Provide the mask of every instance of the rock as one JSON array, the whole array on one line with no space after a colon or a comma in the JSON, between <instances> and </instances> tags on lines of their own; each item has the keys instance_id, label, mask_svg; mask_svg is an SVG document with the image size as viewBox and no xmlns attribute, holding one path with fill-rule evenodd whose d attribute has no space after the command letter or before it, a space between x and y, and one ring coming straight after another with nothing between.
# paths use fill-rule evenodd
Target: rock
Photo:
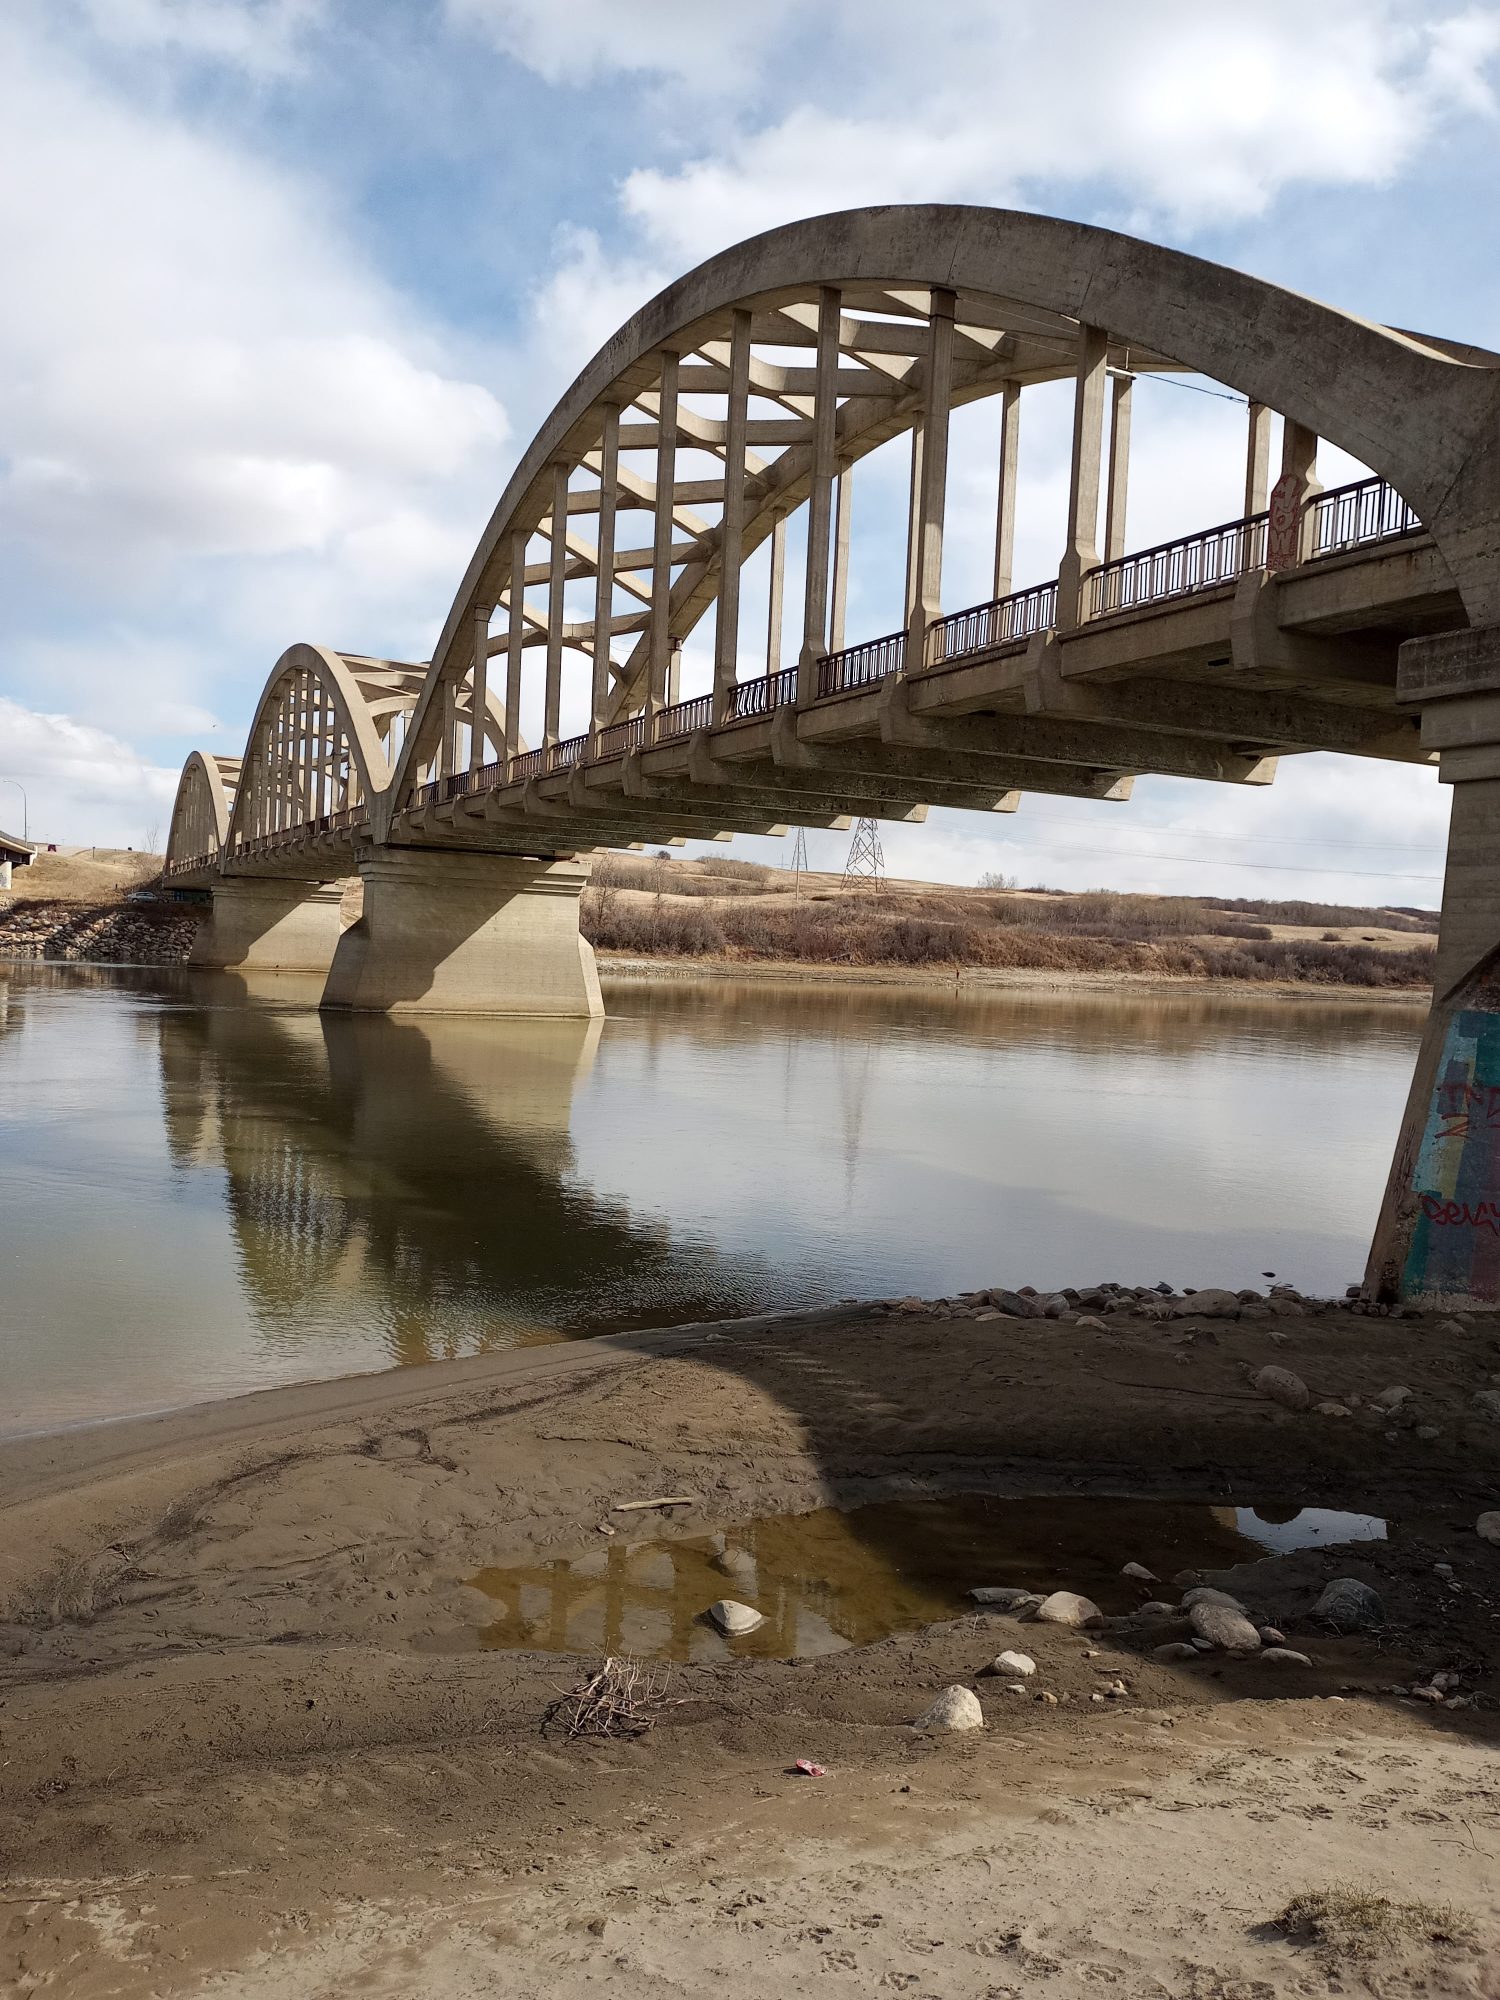
<instances>
[{"instance_id":1,"label":"rock","mask_svg":"<svg viewBox=\"0 0 1500 2000\"><path fill-rule=\"evenodd\" d=\"M1036 1663L1029 1655L1013 1650L1005 1650L997 1656L986 1670L989 1674L1029 1677L1036 1672Z\"/></svg>"},{"instance_id":2,"label":"rock","mask_svg":"<svg viewBox=\"0 0 1500 2000\"><path fill-rule=\"evenodd\" d=\"M1071 1303L1061 1292L1043 1297L1042 1302L1043 1315L1050 1319L1060 1319L1066 1315L1071 1316Z\"/></svg>"},{"instance_id":3,"label":"rock","mask_svg":"<svg viewBox=\"0 0 1500 2000\"><path fill-rule=\"evenodd\" d=\"M1014 1587L977 1587L968 1593L975 1602L983 1606L1009 1609L1024 1603L1039 1603L1041 1597L1036 1593Z\"/></svg>"},{"instance_id":4,"label":"rock","mask_svg":"<svg viewBox=\"0 0 1500 2000\"><path fill-rule=\"evenodd\" d=\"M1196 1636L1209 1641L1214 1647L1231 1652L1248 1653L1258 1651L1261 1643L1257 1629L1242 1612L1221 1604L1200 1602L1191 1609L1190 1623Z\"/></svg>"},{"instance_id":5,"label":"rock","mask_svg":"<svg viewBox=\"0 0 1500 2000\"><path fill-rule=\"evenodd\" d=\"M1104 1320L1096 1315L1086 1314L1079 1316L1074 1323L1077 1328L1082 1329L1105 1331L1107 1328Z\"/></svg>"},{"instance_id":6,"label":"rock","mask_svg":"<svg viewBox=\"0 0 1500 2000\"><path fill-rule=\"evenodd\" d=\"M1436 1575L1446 1580L1451 1580L1454 1576L1454 1569L1452 1564L1445 1561L1438 1561L1433 1564L1433 1570ZM1491 1517L1480 1517L1483 1520ZM1477 1526L1476 1531L1482 1532Z\"/></svg>"},{"instance_id":7,"label":"rock","mask_svg":"<svg viewBox=\"0 0 1500 2000\"><path fill-rule=\"evenodd\" d=\"M1459 1322L1450 1318L1440 1323L1435 1330L1437 1335L1446 1338L1461 1338L1466 1330Z\"/></svg>"},{"instance_id":8,"label":"rock","mask_svg":"<svg viewBox=\"0 0 1500 2000\"><path fill-rule=\"evenodd\" d=\"M1034 1696L1035 1700L1045 1705L1058 1705L1058 1696L1050 1691L1042 1690L1036 1692Z\"/></svg>"},{"instance_id":9,"label":"rock","mask_svg":"<svg viewBox=\"0 0 1500 2000\"><path fill-rule=\"evenodd\" d=\"M1474 1406L1484 1415L1500 1420L1500 1390L1490 1389L1476 1392L1472 1399Z\"/></svg>"},{"instance_id":10,"label":"rock","mask_svg":"<svg viewBox=\"0 0 1500 2000\"><path fill-rule=\"evenodd\" d=\"M1237 1294L1223 1289L1209 1288L1188 1293L1172 1306L1172 1317L1179 1318L1193 1316L1235 1318L1239 1317L1240 1301Z\"/></svg>"},{"instance_id":11,"label":"rock","mask_svg":"<svg viewBox=\"0 0 1500 2000\"><path fill-rule=\"evenodd\" d=\"M1299 1651L1279 1645L1272 1645L1263 1649L1258 1656L1261 1661L1274 1666L1295 1666L1310 1667L1314 1664L1310 1657Z\"/></svg>"},{"instance_id":12,"label":"rock","mask_svg":"<svg viewBox=\"0 0 1500 2000\"><path fill-rule=\"evenodd\" d=\"M1317 1403L1314 1407L1315 1413L1337 1419L1346 1419L1352 1417L1352 1411L1344 1404L1335 1400L1328 1400Z\"/></svg>"},{"instance_id":13,"label":"rock","mask_svg":"<svg viewBox=\"0 0 1500 2000\"><path fill-rule=\"evenodd\" d=\"M1301 1378L1291 1371L1277 1366L1269 1366L1262 1369L1254 1376L1252 1385L1259 1394L1291 1411L1306 1411L1311 1401L1310 1392Z\"/></svg>"},{"instance_id":14,"label":"rock","mask_svg":"<svg viewBox=\"0 0 1500 2000\"><path fill-rule=\"evenodd\" d=\"M1158 1661L1169 1662L1196 1660L1201 1657L1200 1649L1188 1642L1173 1642L1161 1645L1153 1649L1152 1657Z\"/></svg>"},{"instance_id":15,"label":"rock","mask_svg":"<svg viewBox=\"0 0 1500 2000\"><path fill-rule=\"evenodd\" d=\"M965 1731L984 1727L984 1717L979 1701L971 1689L955 1685L944 1689L913 1725L915 1729Z\"/></svg>"},{"instance_id":16,"label":"rock","mask_svg":"<svg viewBox=\"0 0 1500 2000\"><path fill-rule=\"evenodd\" d=\"M1133 1561L1127 1563L1122 1567L1120 1575L1147 1582L1155 1582L1159 1580L1156 1575L1143 1565Z\"/></svg>"},{"instance_id":17,"label":"rock","mask_svg":"<svg viewBox=\"0 0 1500 2000\"><path fill-rule=\"evenodd\" d=\"M1411 1690L1412 1696L1417 1699L1434 1705L1442 1703L1445 1697L1442 1691L1435 1686L1429 1685L1416 1685Z\"/></svg>"},{"instance_id":18,"label":"rock","mask_svg":"<svg viewBox=\"0 0 1500 2000\"><path fill-rule=\"evenodd\" d=\"M1278 1629L1268 1624L1257 1628L1263 1646L1273 1648L1285 1646L1286 1642L1285 1635Z\"/></svg>"},{"instance_id":19,"label":"rock","mask_svg":"<svg viewBox=\"0 0 1500 2000\"><path fill-rule=\"evenodd\" d=\"M1397 1409L1410 1399L1412 1392L1408 1387L1392 1386L1381 1392L1371 1400L1374 1407L1388 1411Z\"/></svg>"},{"instance_id":20,"label":"rock","mask_svg":"<svg viewBox=\"0 0 1500 2000\"><path fill-rule=\"evenodd\" d=\"M1500 1511L1489 1511L1480 1515L1476 1521L1475 1530L1479 1537L1494 1545L1500 1546Z\"/></svg>"},{"instance_id":21,"label":"rock","mask_svg":"<svg viewBox=\"0 0 1500 2000\"><path fill-rule=\"evenodd\" d=\"M765 1621L764 1614L736 1600L718 1600L709 1607L708 1615L723 1633L730 1637L744 1636L758 1629Z\"/></svg>"},{"instance_id":22,"label":"rock","mask_svg":"<svg viewBox=\"0 0 1500 2000\"><path fill-rule=\"evenodd\" d=\"M989 1303L997 1309L1014 1317L1029 1318L1039 1316L1039 1309L1034 1299L1009 1290L996 1288L988 1293Z\"/></svg>"},{"instance_id":23,"label":"rock","mask_svg":"<svg viewBox=\"0 0 1500 2000\"><path fill-rule=\"evenodd\" d=\"M1185 1590L1202 1585L1202 1579L1201 1572L1191 1569L1183 1569L1173 1575L1170 1581L1172 1586L1180 1590Z\"/></svg>"},{"instance_id":24,"label":"rock","mask_svg":"<svg viewBox=\"0 0 1500 2000\"><path fill-rule=\"evenodd\" d=\"M1133 1615L1135 1620L1156 1620L1175 1617L1177 1608L1164 1601L1152 1599L1141 1605Z\"/></svg>"},{"instance_id":25,"label":"rock","mask_svg":"<svg viewBox=\"0 0 1500 2000\"><path fill-rule=\"evenodd\" d=\"M1377 1593L1361 1580L1346 1577L1330 1580L1314 1605L1312 1615L1331 1625L1335 1631L1350 1633L1370 1629L1383 1623L1385 1618L1384 1606Z\"/></svg>"},{"instance_id":26,"label":"rock","mask_svg":"<svg viewBox=\"0 0 1500 2000\"><path fill-rule=\"evenodd\" d=\"M1414 1435L1417 1439L1427 1442L1435 1441L1443 1435L1439 1426L1429 1425L1421 1425L1416 1428Z\"/></svg>"},{"instance_id":27,"label":"rock","mask_svg":"<svg viewBox=\"0 0 1500 2000\"><path fill-rule=\"evenodd\" d=\"M1181 1600L1182 1608L1190 1611L1199 1604L1214 1605L1243 1613L1246 1609L1242 1602L1230 1594L1211 1587L1199 1585L1185 1592Z\"/></svg>"},{"instance_id":28,"label":"rock","mask_svg":"<svg viewBox=\"0 0 1500 2000\"><path fill-rule=\"evenodd\" d=\"M1035 1616L1038 1621L1078 1628L1087 1627L1103 1621L1103 1615L1098 1606L1085 1596L1066 1590L1059 1590L1048 1595L1036 1608Z\"/></svg>"}]
</instances>

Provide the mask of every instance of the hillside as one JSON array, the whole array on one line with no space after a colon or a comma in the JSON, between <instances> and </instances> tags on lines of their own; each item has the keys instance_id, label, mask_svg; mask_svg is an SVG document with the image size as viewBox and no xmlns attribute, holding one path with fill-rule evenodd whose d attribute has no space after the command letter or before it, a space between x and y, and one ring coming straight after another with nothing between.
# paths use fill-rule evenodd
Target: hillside
<instances>
[{"instance_id":1,"label":"hillside","mask_svg":"<svg viewBox=\"0 0 1500 2000\"><path fill-rule=\"evenodd\" d=\"M845 891L838 876L806 872L795 886L787 872L727 858L676 859L611 852L599 856L582 911L585 934L604 952L728 962L780 962L834 966L1037 971L1423 989L1430 983L1437 924L1436 912L1281 901L960 887L891 879L877 889Z\"/></svg>"},{"instance_id":2,"label":"hillside","mask_svg":"<svg viewBox=\"0 0 1500 2000\"><path fill-rule=\"evenodd\" d=\"M41 902L100 905L122 898L129 889L154 881L160 874L162 857L129 850L98 848L73 848L53 853L41 851L31 865L14 870L11 899L14 903Z\"/></svg>"}]
</instances>

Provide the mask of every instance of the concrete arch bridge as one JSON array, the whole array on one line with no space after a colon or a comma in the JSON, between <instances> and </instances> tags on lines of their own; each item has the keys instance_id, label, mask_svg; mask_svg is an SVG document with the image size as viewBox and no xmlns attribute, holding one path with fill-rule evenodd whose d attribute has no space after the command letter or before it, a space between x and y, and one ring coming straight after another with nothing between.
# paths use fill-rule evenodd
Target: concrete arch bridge
<instances>
[{"instance_id":1,"label":"concrete arch bridge","mask_svg":"<svg viewBox=\"0 0 1500 2000\"><path fill-rule=\"evenodd\" d=\"M195 754L184 769L167 852L170 881L214 896L200 961L319 970L332 1007L577 1015L601 1011L591 952L577 933L577 901L594 847L845 824L855 814L919 820L931 804L1009 813L1029 791L1123 801L1142 772L1266 786L1281 755L1316 749L1433 765L1455 791L1434 1008L1371 1270L1382 1289L1500 1296L1500 1289L1500 1066L1500 419L1500 357L1456 341L1379 326L1234 271L1113 233L1005 210L917 206L857 211L787 226L717 256L652 300L609 341L563 397L521 460L462 579L430 662L417 665L293 645L272 670L238 764ZM1126 536L1133 382L1143 373L1205 375L1247 399L1242 512L1159 547L1132 549ZM882 635L846 631L858 467L877 447L905 438L910 470L902 625ZM1016 585L1017 454L1027 389L1071 383L1073 416L1067 520L1056 575ZM991 595L957 608L943 594L950 418L985 397L999 404ZM683 698L682 647L704 622L712 632L711 687ZM1317 478L1320 439L1351 453L1371 476L1328 491ZM562 736L565 675L587 677L587 729ZM341 928L338 883L364 878L364 917ZM522 704L542 718L538 742L521 739Z\"/></svg>"}]
</instances>

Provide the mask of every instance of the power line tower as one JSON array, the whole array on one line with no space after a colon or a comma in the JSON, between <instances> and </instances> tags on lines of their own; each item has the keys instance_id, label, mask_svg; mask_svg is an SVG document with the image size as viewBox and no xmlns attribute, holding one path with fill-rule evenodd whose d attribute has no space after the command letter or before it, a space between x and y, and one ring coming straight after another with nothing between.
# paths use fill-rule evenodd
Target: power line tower
<instances>
[{"instance_id":1,"label":"power line tower","mask_svg":"<svg viewBox=\"0 0 1500 2000\"><path fill-rule=\"evenodd\" d=\"M878 890L884 881L884 857L875 819L863 816L856 823L841 885L841 891Z\"/></svg>"},{"instance_id":2,"label":"power line tower","mask_svg":"<svg viewBox=\"0 0 1500 2000\"><path fill-rule=\"evenodd\" d=\"M799 826L796 830L793 848L789 864L793 877L793 896L800 896L800 881L802 873L809 872L809 866L805 834L805 829Z\"/></svg>"}]
</instances>

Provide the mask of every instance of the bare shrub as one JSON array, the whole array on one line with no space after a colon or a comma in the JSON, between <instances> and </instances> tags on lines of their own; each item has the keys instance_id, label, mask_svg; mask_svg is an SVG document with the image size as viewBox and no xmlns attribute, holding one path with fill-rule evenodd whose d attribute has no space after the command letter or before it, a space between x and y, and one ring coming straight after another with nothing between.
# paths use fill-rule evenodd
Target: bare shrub
<instances>
[{"instance_id":1,"label":"bare shrub","mask_svg":"<svg viewBox=\"0 0 1500 2000\"><path fill-rule=\"evenodd\" d=\"M1312 1946L1332 1969L1346 1962L1396 1954L1413 1945L1460 1946L1472 1943L1476 1929L1469 1918L1449 1905L1396 1901L1352 1886L1337 1885L1297 1895L1274 1921L1292 1943Z\"/></svg>"},{"instance_id":2,"label":"bare shrub","mask_svg":"<svg viewBox=\"0 0 1500 2000\"><path fill-rule=\"evenodd\" d=\"M541 1727L544 1735L553 1727L561 1728L569 1740L580 1737L633 1738L649 1733L666 1707L680 1705L681 1698L671 1696L672 1675L669 1668L654 1673L639 1661L628 1657L607 1657L599 1671L563 1693L547 1707Z\"/></svg>"}]
</instances>

